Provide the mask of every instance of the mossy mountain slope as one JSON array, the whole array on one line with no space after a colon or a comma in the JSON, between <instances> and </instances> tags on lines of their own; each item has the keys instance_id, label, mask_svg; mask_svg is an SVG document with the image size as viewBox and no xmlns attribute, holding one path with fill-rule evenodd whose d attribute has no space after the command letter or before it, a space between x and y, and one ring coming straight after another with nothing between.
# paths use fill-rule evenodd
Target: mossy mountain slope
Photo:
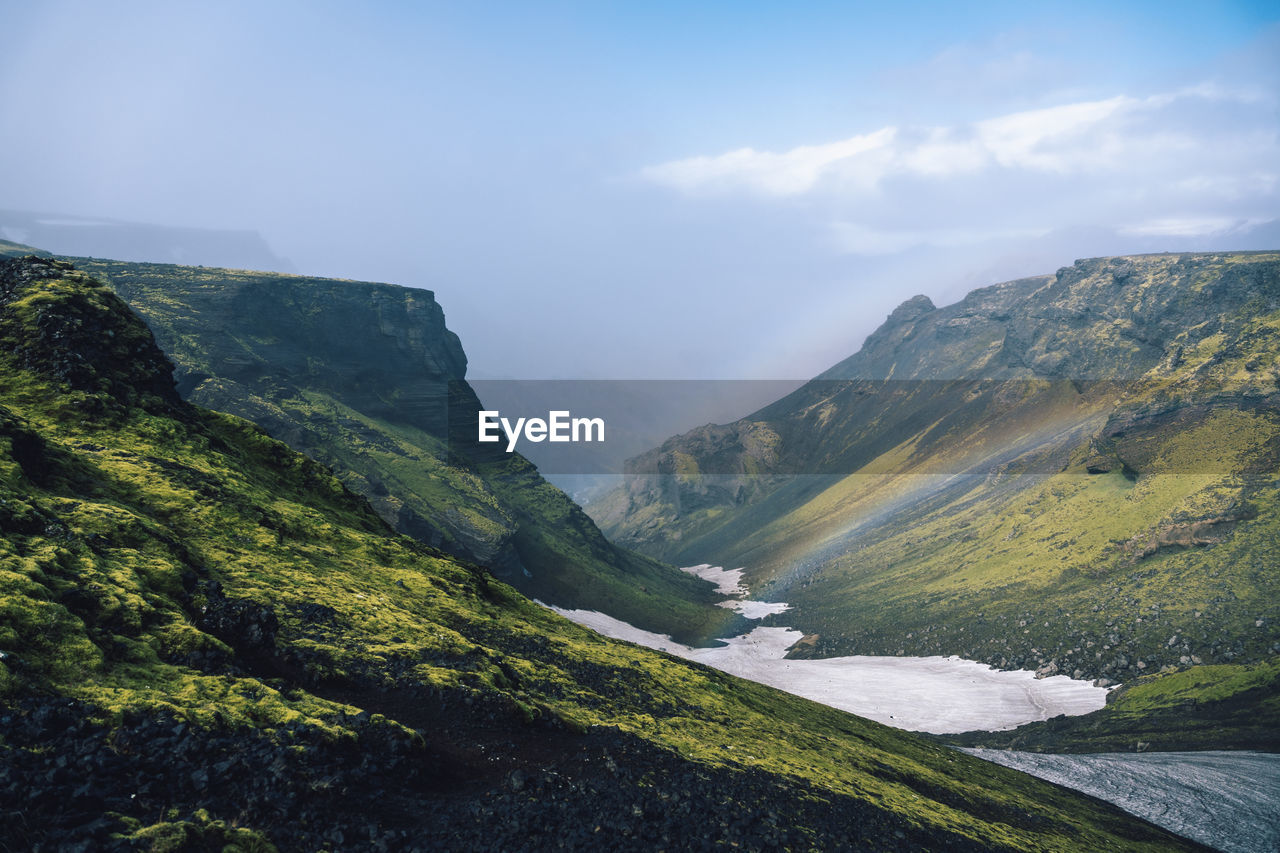
<instances>
[{"instance_id":1,"label":"mossy mountain slope","mask_svg":"<svg viewBox=\"0 0 1280 853\"><path fill-rule=\"evenodd\" d=\"M484 571L395 532L326 469L241 419L192 406L177 397L168 366L145 328L113 293L59 262L31 259L0 262L0 806L0 845L6 849L539 849L650 849L702 840L709 846L804 849L1176 850L1194 846L1101 804L898 731L651 651L599 637L538 606Z\"/></svg>"},{"instance_id":2,"label":"mossy mountain slope","mask_svg":"<svg viewBox=\"0 0 1280 853\"><path fill-rule=\"evenodd\" d=\"M106 282L142 316L177 367L178 390L192 402L252 420L280 440L331 467L349 488L365 497L389 525L425 543L490 568L495 575L531 595L567 607L597 609L657 631L697 641L703 625L719 616L709 584L610 543L581 509L518 454L476 442L476 422L481 403L465 380L466 357L432 292L398 286L219 269L72 258L77 265Z\"/></svg>"},{"instance_id":3,"label":"mossy mountain slope","mask_svg":"<svg viewBox=\"0 0 1280 853\"><path fill-rule=\"evenodd\" d=\"M1236 665L1207 665L1144 676L1109 693L1106 706L1096 712L1075 717L1062 716L1001 732L972 732L938 738L957 745L1058 753L1101 752L1177 751L1195 748L1216 749L1248 749L1280 753L1280 657L1254 664Z\"/></svg>"},{"instance_id":4,"label":"mossy mountain slope","mask_svg":"<svg viewBox=\"0 0 1280 853\"><path fill-rule=\"evenodd\" d=\"M854 355L799 390L737 423L694 430L631 462L633 481L590 510L606 532L623 543L672 560L742 566L756 594L794 605L781 619L808 635L796 654L958 654L1004 667L1123 681L1169 667L1258 662L1280 652L1280 505L1280 254L1130 256L1082 261L1053 275L996 285L939 310L922 296L906 302Z\"/></svg>"}]
</instances>

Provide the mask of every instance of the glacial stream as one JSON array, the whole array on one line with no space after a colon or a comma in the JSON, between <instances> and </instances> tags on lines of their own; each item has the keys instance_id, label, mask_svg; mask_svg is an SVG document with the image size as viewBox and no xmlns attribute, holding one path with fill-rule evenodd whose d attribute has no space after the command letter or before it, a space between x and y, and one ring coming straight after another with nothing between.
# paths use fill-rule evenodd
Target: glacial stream
<instances>
[{"instance_id":1,"label":"glacial stream","mask_svg":"<svg viewBox=\"0 0 1280 853\"><path fill-rule=\"evenodd\" d=\"M898 728L942 734L974 730L1004 730L1063 714L1081 715L1104 707L1107 690L1060 675L1037 680L1031 671L997 671L984 664L956 657L849 656L816 660L786 660L786 651L804 636L789 628L758 627L747 634L722 640L718 648L693 648L595 611L550 609L603 635L664 651ZM1260 853L1280 850L1280 756L1256 753L1203 752L1081 755L1050 755L997 750L965 750L971 754L1089 794L1172 831L1229 853ZM713 582L727 599L720 604L752 620L787 611L787 603L749 600L739 571L700 564L683 570Z\"/></svg>"},{"instance_id":2,"label":"glacial stream","mask_svg":"<svg viewBox=\"0 0 1280 853\"><path fill-rule=\"evenodd\" d=\"M1272 853L1280 849L1280 754L1217 751L1056 755L999 750L965 749L969 753L1113 803L1128 812L1184 836L1229 853Z\"/></svg>"}]
</instances>

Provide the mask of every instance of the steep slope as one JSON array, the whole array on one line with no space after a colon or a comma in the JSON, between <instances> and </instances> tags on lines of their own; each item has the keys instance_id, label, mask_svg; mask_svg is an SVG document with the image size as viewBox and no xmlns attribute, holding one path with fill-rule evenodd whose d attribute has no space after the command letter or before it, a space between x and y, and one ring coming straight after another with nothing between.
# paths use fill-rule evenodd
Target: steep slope
<instances>
[{"instance_id":1,"label":"steep slope","mask_svg":"<svg viewBox=\"0 0 1280 853\"><path fill-rule=\"evenodd\" d=\"M1196 666L1181 670L1144 676L1111 692L1103 710L1077 717L1062 716L1002 732L974 732L942 737L944 741L960 745L1042 752L1127 752L1233 748L1280 752L1280 658L1255 664Z\"/></svg>"},{"instance_id":2,"label":"steep slope","mask_svg":"<svg viewBox=\"0 0 1280 853\"><path fill-rule=\"evenodd\" d=\"M477 398L465 380L466 358L431 292L397 286L218 269L73 258L76 264L106 282L144 318L176 365L179 391L193 402L250 419L290 446L331 467L349 488L367 498L382 517L398 531L485 567L530 595L562 605L603 610L655 630L697 640L717 613L709 584L609 543L582 510L522 457L476 441Z\"/></svg>"},{"instance_id":3,"label":"steep slope","mask_svg":"<svg viewBox=\"0 0 1280 853\"><path fill-rule=\"evenodd\" d=\"M0 845L7 849L508 849L545 847L647 849L705 838L708 844L756 847L890 849L1176 850L1194 846L1085 798L864 720L585 631L539 607L479 569L394 533L331 473L240 419L190 406L176 394L171 369L144 325L109 291L58 261L0 261L0 809Z\"/></svg>"},{"instance_id":4,"label":"steep slope","mask_svg":"<svg viewBox=\"0 0 1280 853\"><path fill-rule=\"evenodd\" d=\"M1280 254L1134 256L1081 261L1050 276L995 285L941 310L920 296L899 307L859 352L789 396L736 423L694 430L631 462L634 479L591 512L616 540L668 559L742 566L756 596L791 602L783 620L808 634L797 654L957 654L995 664L1123 682L1157 670L1198 664L1257 662L1280 652L1277 560L1280 556L1280 393Z\"/></svg>"}]
</instances>

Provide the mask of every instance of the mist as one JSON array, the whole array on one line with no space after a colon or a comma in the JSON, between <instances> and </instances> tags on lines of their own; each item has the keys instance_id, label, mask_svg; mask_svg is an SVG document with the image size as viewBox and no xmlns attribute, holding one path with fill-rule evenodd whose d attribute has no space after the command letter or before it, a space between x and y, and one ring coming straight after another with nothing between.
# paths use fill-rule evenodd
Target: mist
<instances>
[{"instance_id":1,"label":"mist","mask_svg":"<svg viewBox=\"0 0 1280 853\"><path fill-rule=\"evenodd\" d=\"M1280 24L1268 4L982 5L977 11L923 3L889 12L859 5L770 6L650 4L631 10L562 3L535 9L515 4L204 4L47 2L5 9L6 50L0 54L0 209L256 235L265 244L246 262L230 246L196 258L155 257L209 265L262 263L306 274L391 282L435 291L479 378L706 379L804 378L851 354L895 305L918 292L946 305L977 285L1054 271L1080 257L1139 252L1275 249L1280 239ZM87 255L139 250L102 238Z\"/></svg>"}]
</instances>

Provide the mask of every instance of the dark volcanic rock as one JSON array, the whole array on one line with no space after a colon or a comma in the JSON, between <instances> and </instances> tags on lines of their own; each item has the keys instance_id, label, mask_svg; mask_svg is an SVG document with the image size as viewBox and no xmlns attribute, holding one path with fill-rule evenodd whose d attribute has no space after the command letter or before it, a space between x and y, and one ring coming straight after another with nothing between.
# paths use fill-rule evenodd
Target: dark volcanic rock
<instances>
[{"instance_id":1,"label":"dark volcanic rock","mask_svg":"<svg viewBox=\"0 0 1280 853\"><path fill-rule=\"evenodd\" d=\"M229 598L223 593L221 585L215 581L201 583L204 600L196 619L199 627L225 642L242 654L273 649L279 624L277 617L271 608L248 600ZM310 605L315 608L326 608L322 605Z\"/></svg>"},{"instance_id":2,"label":"dark volcanic rock","mask_svg":"<svg viewBox=\"0 0 1280 853\"><path fill-rule=\"evenodd\" d=\"M151 825L158 817L195 824L210 818L260 829L282 852L332 848L377 850L621 850L804 849L885 851L990 850L959 836L921 830L869 804L752 768L700 766L615 729L597 728L581 736L515 725L491 711L468 711L474 724L436 726L416 740L361 713L342 722L356 737L339 743L297 724L270 733L196 728L169 716L127 714L114 730L93 721L93 708L66 699L30 699L0 711L0 737L7 746L0 764L0 848L37 850L132 850L140 847L112 836L127 829L123 817Z\"/></svg>"},{"instance_id":3,"label":"dark volcanic rock","mask_svg":"<svg viewBox=\"0 0 1280 853\"><path fill-rule=\"evenodd\" d=\"M150 331L128 308L121 299L63 261L32 257L0 260L0 338L21 366L64 381L71 389L97 391L102 384L118 402L173 408L180 403L173 377L173 367L157 345ZM67 277L83 287L70 296L51 303L33 299L19 308L19 301L40 295L43 280Z\"/></svg>"}]
</instances>

